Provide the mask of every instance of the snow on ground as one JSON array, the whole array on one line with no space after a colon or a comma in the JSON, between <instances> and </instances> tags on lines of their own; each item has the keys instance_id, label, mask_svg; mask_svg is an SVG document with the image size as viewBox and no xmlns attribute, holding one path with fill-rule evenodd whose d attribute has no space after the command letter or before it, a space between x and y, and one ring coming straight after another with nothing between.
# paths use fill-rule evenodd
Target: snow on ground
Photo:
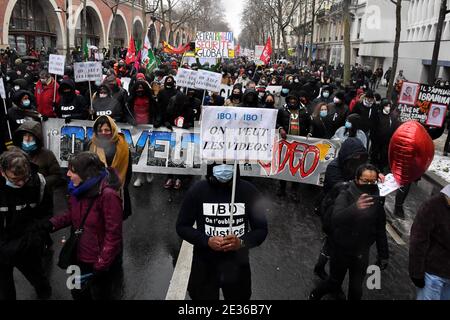
<instances>
[{"instance_id":1,"label":"snow on ground","mask_svg":"<svg viewBox=\"0 0 450 320\"><path fill-rule=\"evenodd\" d=\"M445 157L439 154L436 154L434 159L429 169L429 170L437 175L442 178L450 184L450 157Z\"/></svg>"}]
</instances>

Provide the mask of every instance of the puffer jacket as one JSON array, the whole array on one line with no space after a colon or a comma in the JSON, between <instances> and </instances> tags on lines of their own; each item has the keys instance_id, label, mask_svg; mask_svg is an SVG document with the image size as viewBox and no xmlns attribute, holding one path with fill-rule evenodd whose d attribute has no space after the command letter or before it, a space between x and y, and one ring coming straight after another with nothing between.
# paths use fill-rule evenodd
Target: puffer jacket
<instances>
[{"instance_id":1,"label":"puffer jacket","mask_svg":"<svg viewBox=\"0 0 450 320\"><path fill-rule=\"evenodd\" d=\"M122 230L123 216L122 201L119 194L120 181L113 169L109 169L107 177L101 182L86 193L82 198L78 199L72 195L69 200L69 211L63 215L54 217L50 220L54 227L55 231L71 226L78 230L92 200L93 204L85 223L83 232L78 243L77 258L80 262L93 265L94 270L99 271L104 271L108 269L122 250Z\"/></svg>"},{"instance_id":2,"label":"puffer jacket","mask_svg":"<svg viewBox=\"0 0 450 320\"><path fill-rule=\"evenodd\" d=\"M34 121L27 121L17 129L14 135L14 144L21 149L24 134L27 133L32 134L35 138L38 147L36 150L29 153L32 162L39 167L39 171L45 178L48 190L52 190L56 187L62 184L64 180L62 178L60 165L52 151L44 148L44 144L41 123Z\"/></svg>"}]
</instances>

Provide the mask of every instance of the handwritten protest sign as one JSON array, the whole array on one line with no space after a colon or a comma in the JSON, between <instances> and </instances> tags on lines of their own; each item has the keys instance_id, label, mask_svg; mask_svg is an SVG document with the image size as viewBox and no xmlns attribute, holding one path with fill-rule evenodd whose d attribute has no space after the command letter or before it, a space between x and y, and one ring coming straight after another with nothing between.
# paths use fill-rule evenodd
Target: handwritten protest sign
<instances>
[{"instance_id":1,"label":"handwritten protest sign","mask_svg":"<svg viewBox=\"0 0 450 320\"><path fill-rule=\"evenodd\" d=\"M100 62L87 62L83 63L75 63L74 66L74 72L75 82L100 81L102 81L103 77L102 66Z\"/></svg>"},{"instance_id":2,"label":"handwritten protest sign","mask_svg":"<svg viewBox=\"0 0 450 320\"><path fill-rule=\"evenodd\" d=\"M49 59L49 70L48 70L50 74L54 74L63 76L64 75L65 63L65 56L61 55L58 55L50 54Z\"/></svg>"},{"instance_id":3,"label":"handwritten protest sign","mask_svg":"<svg viewBox=\"0 0 450 320\"><path fill-rule=\"evenodd\" d=\"M444 123L448 108L450 104L450 90L424 84L408 82L404 82L398 99L398 109L400 112L400 122L406 122L411 120L418 121L422 124L434 127L442 127Z\"/></svg>"},{"instance_id":4,"label":"handwritten protest sign","mask_svg":"<svg viewBox=\"0 0 450 320\"><path fill-rule=\"evenodd\" d=\"M197 71L188 69L180 68L177 73L176 80L176 85L180 87L196 89Z\"/></svg>"},{"instance_id":5,"label":"handwritten protest sign","mask_svg":"<svg viewBox=\"0 0 450 320\"><path fill-rule=\"evenodd\" d=\"M220 92L221 89L222 75L221 73L216 73L208 71L202 70L197 71L197 76L195 86L197 89L208 90L212 92Z\"/></svg>"},{"instance_id":6,"label":"handwritten protest sign","mask_svg":"<svg viewBox=\"0 0 450 320\"><path fill-rule=\"evenodd\" d=\"M271 159L274 140L276 133L275 127L277 115L277 110L267 109L215 107L204 107L203 111L201 127L201 151L203 160L221 160L252 161L265 160L267 161Z\"/></svg>"}]
</instances>

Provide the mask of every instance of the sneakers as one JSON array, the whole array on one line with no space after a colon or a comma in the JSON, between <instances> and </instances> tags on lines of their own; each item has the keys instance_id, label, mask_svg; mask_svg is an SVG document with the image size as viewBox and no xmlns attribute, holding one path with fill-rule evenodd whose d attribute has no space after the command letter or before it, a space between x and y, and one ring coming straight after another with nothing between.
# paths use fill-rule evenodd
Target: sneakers
<instances>
[{"instance_id":1,"label":"sneakers","mask_svg":"<svg viewBox=\"0 0 450 320\"><path fill-rule=\"evenodd\" d=\"M133 186L137 188L138 188L142 187L143 183L140 177L138 177L134 183L134 184Z\"/></svg>"},{"instance_id":2,"label":"sneakers","mask_svg":"<svg viewBox=\"0 0 450 320\"><path fill-rule=\"evenodd\" d=\"M169 189L173 188L174 184L174 183L173 179L168 179L165 184L164 187L165 189Z\"/></svg>"}]
</instances>

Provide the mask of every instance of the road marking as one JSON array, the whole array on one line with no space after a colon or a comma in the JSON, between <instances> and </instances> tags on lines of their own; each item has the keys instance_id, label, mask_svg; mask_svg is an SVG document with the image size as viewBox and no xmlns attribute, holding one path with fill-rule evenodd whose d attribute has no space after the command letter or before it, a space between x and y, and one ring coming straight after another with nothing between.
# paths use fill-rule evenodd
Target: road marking
<instances>
[{"instance_id":1,"label":"road marking","mask_svg":"<svg viewBox=\"0 0 450 320\"><path fill-rule=\"evenodd\" d=\"M170 284L166 297L166 300L178 301L182 301L186 299L186 295L191 268L193 252L193 246L185 241L183 242L177 262Z\"/></svg>"},{"instance_id":2,"label":"road marking","mask_svg":"<svg viewBox=\"0 0 450 320\"><path fill-rule=\"evenodd\" d=\"M401 246L405 246L406 244L403 240L392 227L388 222L386 225L386 229L389 234L397 244Z\"/></svg>"}]
</instances>

